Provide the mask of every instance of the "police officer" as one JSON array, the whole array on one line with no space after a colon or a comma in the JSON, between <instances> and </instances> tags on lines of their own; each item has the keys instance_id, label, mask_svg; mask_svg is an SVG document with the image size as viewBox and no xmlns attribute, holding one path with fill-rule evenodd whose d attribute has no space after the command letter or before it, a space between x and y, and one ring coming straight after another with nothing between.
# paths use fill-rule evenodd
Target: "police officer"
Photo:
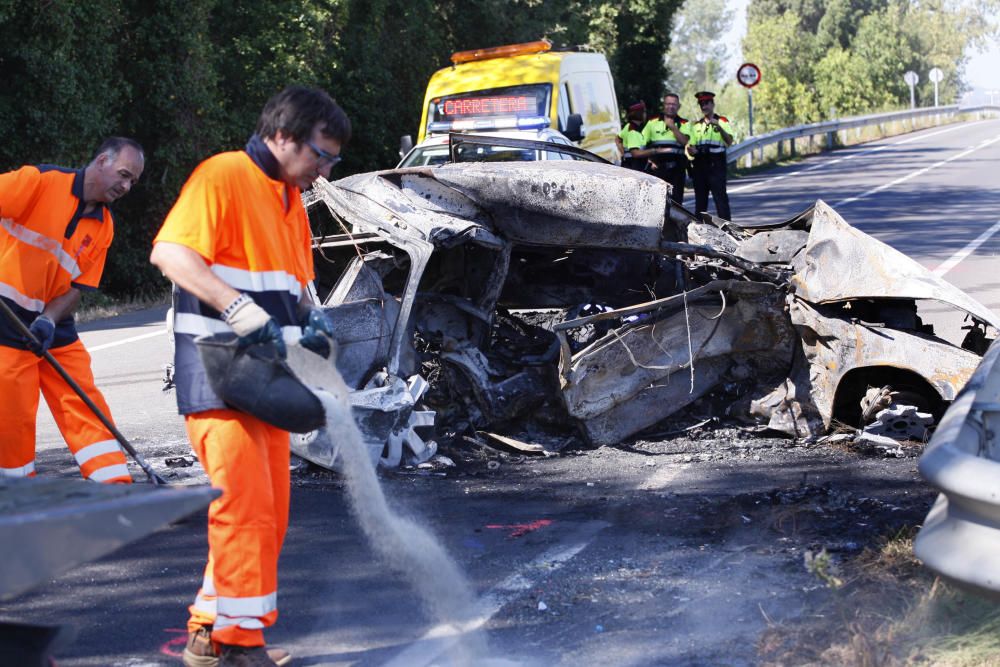
<instances>
[{"instance_id":1,"label":"police officer","mask_svg":"<svg viewBox=\"0 0 1000 667\"><path fill-rule=\"evenodd\" d=\"M690 141L685 148L687 155L693 159L693 177L695 196L695 212L700 213L707 211L709 191L711 192L718 217L728 220L732 219L726 186L727 174L726 148L733 143L733 131L727 117L715 114L714 93L705 91L696 93L696 98L703 114L702 118L685 126Z\"/></svg>"},{"instance_id":2,"label":"police officer","mask_svg":"<svg viewBox=\"0 0 1000 667\"><path fill-rule=\"evenodd\" d=\"M646 108L645 103L640 101L628 107L627 114L628 125L624 126L615 140L619 150L623 155L622 162L623 167L641 171L645 170L649 151L644 150L646 142L642 130L646 120Z\"/></svg>"},{"instance_id":3,"label":"police officer","mask_svg":"<svg viewBox=\"0 0 1000 667\"><path fill-rule=\"evenodd\" d=\"M643 135L647 148L650 152L650 160L654 166L652 173L671 185L671 200L678 204L682 204L684 191L687 165L684 149L689 140L684 128L689 122L677 114L680 106L679 95L671 92L664 95L662 115L649 121L643 129Z\"/></svg>"}]
</instances>

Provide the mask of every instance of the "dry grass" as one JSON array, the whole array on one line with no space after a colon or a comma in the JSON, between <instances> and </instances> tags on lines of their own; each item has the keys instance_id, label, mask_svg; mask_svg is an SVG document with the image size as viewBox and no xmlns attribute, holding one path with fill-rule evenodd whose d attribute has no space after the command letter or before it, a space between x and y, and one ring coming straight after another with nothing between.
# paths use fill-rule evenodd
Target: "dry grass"
<instances>
[{"instance_id":1,"label":"dry grass","mask_svg":"<svg viewBox=\"0 0 1000 667\"><path fill-rule=\"evenodd\" d=\"M170 304L170 292L155 295L124 299L115 299L98 292L85 292L82 296L81 303L75 314L75 320L79 323L87 322L116 316L126 313Z\"/></svg>"},{"instance_id":2,"label":"dry grass","mask_svg":"<svg viewBox=\"0 0 1000 667\"><path fill-rule=\"evenodd\" d=\"M764 633L758 646L763 665L773 666L862 667L1000 667L1000 606L993 601L965 592L938 579L914 557L912 547L916 529L910 528L886 538L878 548L867 550L845 566L845 581L816 615L793 624L773 625Z\"/></svg>"}]
</instances>

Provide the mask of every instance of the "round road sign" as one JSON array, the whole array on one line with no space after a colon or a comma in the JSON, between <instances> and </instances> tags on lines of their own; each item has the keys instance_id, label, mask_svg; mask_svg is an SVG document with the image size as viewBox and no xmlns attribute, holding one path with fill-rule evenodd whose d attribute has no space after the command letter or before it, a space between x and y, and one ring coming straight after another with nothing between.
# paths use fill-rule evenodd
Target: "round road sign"
<instances>
[{"instance_id":1,"label":"round road sign","mask_svg":"<svg viewBox=\"0 0 1000 667\"><path fill-rule=\"evenodd\" d=\"M931 69L929 73L929 77L930 81L936 83L940 82L943 78L943 73L941 69L936 67Z\"/></svg>"},{"instance_id":2,"label":"round road sign","mask_svg":"<svg viewBox=\"0 0 1000 667\"><path fill-rule=\"evenodd\" d=\"M907 71L904 75L904 80L908 85L913 86L917 84L919 80L917 73L913 71Z\"/></svg>"},{"instance_id":3,"label":"round road sign","mask_svg":"<svg viewBox=\"0 0 1000 667\"><path fill-rule=\"evenodd\" d=\"M761 71L755 64L749 63L745 63L739 67L737 74L738 82L745 87L751 88L757 85L761 79Z\"/></svg>"}]
</instances>

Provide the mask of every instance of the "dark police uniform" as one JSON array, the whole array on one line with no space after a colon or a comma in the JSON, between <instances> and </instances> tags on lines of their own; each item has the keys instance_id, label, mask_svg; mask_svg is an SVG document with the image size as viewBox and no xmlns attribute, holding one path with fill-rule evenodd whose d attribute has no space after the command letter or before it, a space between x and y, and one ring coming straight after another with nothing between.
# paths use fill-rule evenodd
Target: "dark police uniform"
<instances>
[{"instance_id":1,"label":"dark police uniform","mask_svg":"<svg viewBox=\"0 0 1000 667\"><path fill-rule=\"evenodd\" d=\"M654 163L655 169L651 172L671 185L671 200L678 204L682 204L685 184L687 165L688 161L684 152L684 147L677 139L662 117L648 121L643 130L643 135L647 149L658 149L649 159ZM680 132L687 134L685 127L689 121L676 115L673 120Z\"/></svg>"},{"instance_id":2,"label":"dark police uniform","mask_svg":"<svg viewBox=\"0 0 1000 667\"><path fill-rule=\"evenodd\" d=\"M727 191L727 176L726 143L719 131L703 117L697 121L686 124L685 129L689 138L688 153L693 156L693 179L695 195L695 213L707 212L710 191L715 204L717 216L727 220L732 220ZM732 137L733 131L727 118L714 114L714 122ZM713 100L715 94L702 92L695 94L699 101Z\"/></svg>"}]
</instances>

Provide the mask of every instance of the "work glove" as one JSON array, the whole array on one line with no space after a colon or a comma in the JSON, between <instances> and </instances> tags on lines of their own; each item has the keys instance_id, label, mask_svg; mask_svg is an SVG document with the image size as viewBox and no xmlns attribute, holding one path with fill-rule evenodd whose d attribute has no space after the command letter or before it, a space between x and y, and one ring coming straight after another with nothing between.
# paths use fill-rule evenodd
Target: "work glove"
<instances>
[{"instance_id":1,"label":"work glove","mask_svg":"<svg viewBox=\"0 0 1000 667\"><path fill-rule=\"evenodd\" d=\"M30 325L29 330L37 342L27 339L28 348L36 355L41 356L50 348L54 340L55 329L55 325L52 319L44 315L39 315Z\"/></svg>"},{"instance_id":2,"label":"work glove","mask_svg":"<svg viewBox=\"0 0 1000 667\"><path fill-rule=\"evenodd\" d=\"M329 359L335 348L333 325L321 308L311 308L302 319L303 334L299 344L313 352Z\"/></svg>"},{"instance_id":3,"label":"work glove","mask_svg":"<svg viewBox=\"0 0 1000 667\"><path fill-rule=\"evenodd\" d=\"M226 322L240 338L238 342L240 349L253 345L270 345L274 347L279 358L286 359L287 352L281 329L275 320L246 294L242 294L223 311L223 317Z\"/></svg>"},{"instance_id":4,"label":"work glove","mask_svg":"<svg viewBox=\"0 0 1000 667\"><path fill-rule=\"evenodd\" d=\"M299 345L325 358L329 359L335 348L333 329L333 325L321 308L312 308L302 317L302 337L299 341Z\"/></svg>"}]
</instances>

